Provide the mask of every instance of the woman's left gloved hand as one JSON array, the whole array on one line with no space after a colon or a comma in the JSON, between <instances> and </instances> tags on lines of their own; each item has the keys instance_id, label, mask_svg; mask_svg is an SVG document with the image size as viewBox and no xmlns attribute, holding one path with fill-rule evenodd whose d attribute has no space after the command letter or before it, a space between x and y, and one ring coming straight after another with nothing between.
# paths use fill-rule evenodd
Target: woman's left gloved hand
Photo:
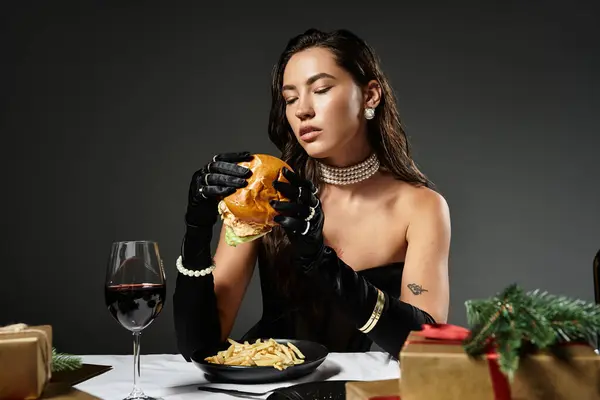
<instances>
[{"instance_id":1,"label":"woman's left gloved hand","mask_svg":"<svg viewBox=\"0 0 600 400\"><path fill-rule=\"evenodd\" d=\"M275 221L283 227L292 245L294 266L299 267L308 275L313 277L317 285L326 293L331 295L333 300L354 322L359 330L366 335L396 359L410 331L419 330L424 323L435 323L434 319L425 311L384 293L342 261L330 247L324 245L323 230L324 216L320 202L316 196L317 190L311 182L284 168L282 172L289 183L277 181L273 183L274 188L290 201L272 201L271 206L281 214L274 217ZM375 324L369 324L375 314Z\"/></svg>"},{"instance_id":2,"label":"woman's left gloved hand","mask_svg":"<svg viewBox=\"0 0 600 400\"><path fill-rule=\"evenodd\" d=\"M306 272L310 271L316 264L322 255L324 248L323 232L324 215L317 195L317 189L311 181L302 178L292 171L284 167L281 174L290 182L274 181L272 186L289 201L280 201L274 200L269 203L279 214L274 217L275 222L282 226L288 237L294 250L294 263Z\"/></svg>"}]
</instances>

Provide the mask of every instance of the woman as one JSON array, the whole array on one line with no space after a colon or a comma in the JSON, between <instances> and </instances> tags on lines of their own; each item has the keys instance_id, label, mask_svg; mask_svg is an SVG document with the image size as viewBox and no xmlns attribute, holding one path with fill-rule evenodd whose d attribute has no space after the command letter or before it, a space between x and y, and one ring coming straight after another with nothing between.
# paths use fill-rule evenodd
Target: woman
<instances>
[{"instance_id":1,"label":"woman","mask_svg":"<svg viewBox=\"0 0 600 400\"><path fill-rule=\"evenodd\" d=\"M274 187L291 201L287 203L272 202L278 226L269 234L258 240L233 247L227 245L222 231L213 262L210 245L219 200L245 185L251 171L235 164L253 157L248 153L230 153L217 155L194 175L190 186L186 219L187 228L178 265L179 271L174 298L174 314L178 347L187 360L195 349L221 342L229 336L257 260L259 267L263 300L263 317L241 340L257 338L300 338L319 342L336 352L368 352L373 342L396 358L408 334L425 323L444 323L447 318L449 297L448 268L450 225L448 206L411 159L407 140L401 127L393 93L370 47L351 32L341 30L330 33L310 30L290 40L273 72L272 103L269 125L270 138L294 172L283 170L290 184L273 183Z\"/></svg>"}]
</instances>

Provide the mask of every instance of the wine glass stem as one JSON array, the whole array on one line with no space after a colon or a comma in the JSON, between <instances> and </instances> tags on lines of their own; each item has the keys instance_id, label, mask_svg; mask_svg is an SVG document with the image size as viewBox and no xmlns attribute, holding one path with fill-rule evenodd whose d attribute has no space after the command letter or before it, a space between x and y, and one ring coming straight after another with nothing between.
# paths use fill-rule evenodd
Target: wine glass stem
<instances>
[{"instance_id":1,"label":"wine glass stem","mask_svg":"<svg viewBox=\"0 0 600 400\"><path fill-rule=\"evenodd\" d=\"M133 332L134 344L133 350L134 362L133 364L134 368L133 389L132 392L133 395L142 395L143 393L142 389L138 387L138 380L141 376L140 359L140 342L141 332L137 331Z\"/></svg>"}]
</instances>

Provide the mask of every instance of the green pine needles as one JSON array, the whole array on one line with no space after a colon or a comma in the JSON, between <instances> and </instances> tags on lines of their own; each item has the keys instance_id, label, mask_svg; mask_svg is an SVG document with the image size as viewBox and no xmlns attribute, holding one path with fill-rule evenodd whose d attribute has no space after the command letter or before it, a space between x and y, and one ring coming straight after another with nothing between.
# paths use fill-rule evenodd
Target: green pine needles
<instances>
[{"instance_id":1,"label":"green pine needles","mask_svg":"<svg viewBox=\"0 0 600 400\"><path fill-rule=\"evenodd\" d=\"M52 350L52 372L72 371L81 368L82 362L80 358L69 354L61 353L57 352L57 351L54 347Z\"/></svg>"},{"instance_id":2,"label":"green pine needles","mask_svg":"<svg viewBox=\"0 0 600 400\"><path fill-rule=\"evenodd\" d=\"M600 305L566 297L553 295L537 290L526 293L514 283L497 295L485 300L470 300L466 302L468 324L471 328L471 334L463 344L465 351L472 356L480 356L492 347L497 352L500 370L512 381L521 357L539 350L551 349L558 344L568 342L585 342L595 346L597 336L600 331Z\"/></svg>"}]
</instances>

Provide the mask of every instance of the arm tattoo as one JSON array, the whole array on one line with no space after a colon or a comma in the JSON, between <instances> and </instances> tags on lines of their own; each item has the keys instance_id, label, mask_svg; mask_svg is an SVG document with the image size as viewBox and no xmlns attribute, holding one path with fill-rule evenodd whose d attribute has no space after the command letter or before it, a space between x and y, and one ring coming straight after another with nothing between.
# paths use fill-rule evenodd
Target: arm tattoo
<instances>
[{"instance_id":1,"label":"arm tattoo","mask_svg":"<svg viewBox=\"0 0 600 400\"><path fill-rule=\"evenodd\" d=\"M415 295L419 295L423 293L429 291L425 289L420 285L413 283L411 283L406 286L411 290L411 292Z\"/></svg>"}]
</instances>

